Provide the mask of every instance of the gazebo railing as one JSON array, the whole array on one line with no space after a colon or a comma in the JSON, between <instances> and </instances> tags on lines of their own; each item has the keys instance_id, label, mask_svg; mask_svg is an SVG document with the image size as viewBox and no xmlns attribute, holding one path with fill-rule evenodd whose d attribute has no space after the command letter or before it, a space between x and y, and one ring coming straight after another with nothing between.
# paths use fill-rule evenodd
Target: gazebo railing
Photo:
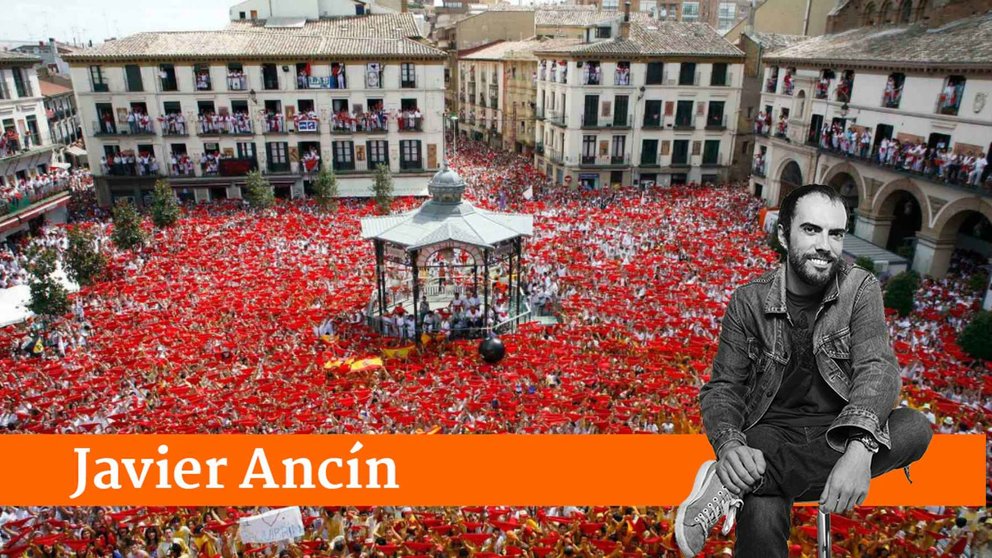
<instances>
[{"instance_id":1,"label":"gazebo railing","mask_svg":"<svg viewBox=\"0 0 992 558\"><path fill-rule=\"evenodd\" d=\"M520 310L518 314L509 316L506 320L480 328L460 328L457 332L468 338L483 338L495 331L497 334L511 331L520 324L530 321L534 315L533 309L530 304L529 300L521 288L516 288L516 304L510 304L510 310L516 309ZM378 312L378 303L377 294L373 292L366 307L366 322L369 327L380 332L388 332L390 328L384 325L382 316ZM392 301L393 306L413 301L410 297L404 299ZM455 285L446 285L444 289L450 288L454 291ZM442 292L435 286L438 296Z\"/></svg>"}]
</instances>

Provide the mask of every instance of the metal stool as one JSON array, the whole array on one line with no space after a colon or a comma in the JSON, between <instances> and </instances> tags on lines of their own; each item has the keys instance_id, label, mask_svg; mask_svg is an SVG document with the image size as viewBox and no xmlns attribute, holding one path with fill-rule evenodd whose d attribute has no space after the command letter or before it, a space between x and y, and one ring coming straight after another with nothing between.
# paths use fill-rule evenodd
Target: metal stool
<instances>
[{"instance_id":1,"label":"metal stool","mask_svg":"<svg viewBox=\"0 0 992 558\"><path fill-rule=\"evenodd\" d=\"M831 558L831 527L830 514L824 511L818 505L817 510L817 545L816 558Z\"/></svg>"}]
</instances>

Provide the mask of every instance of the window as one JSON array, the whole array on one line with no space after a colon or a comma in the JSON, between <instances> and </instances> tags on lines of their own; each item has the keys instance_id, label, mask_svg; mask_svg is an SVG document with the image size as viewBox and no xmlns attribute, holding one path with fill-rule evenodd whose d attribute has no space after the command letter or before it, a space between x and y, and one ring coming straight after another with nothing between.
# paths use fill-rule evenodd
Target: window
<instances>
[{"instance_id":1,"label":"window","mask_svg":"<svg viewBox=\"0 0 992 558\"><path fill-rule=\"evenodd\" d=\"M354 161L354 149L353 142L349 141L333 141L333 166L336 171L347 170L354 170L355 166Z\"/></svg>"},{"instance_id":2,"label":"window","mask_svg":"<svg viewBox=\"0 0 992 558\"><path fill-rule=\"evenodd\" d=\"M639 4L639 11L652 14L657 11L657 4L656 0L642 0Z\"/></svg>"},{"instance_id":3,"label":"window","mask_svg":"<svg viewBox=\"0 0 992 558\"><path fill-rule=\"evenodd\" d=\"M694 124L693 121L693 101L689 100L680 100L677 104L677 109L675 123L675 128L692 128Z\"/></svg>"},{"instance_id":4,"label":"window","mask_svg":"<svg viewBox=\"0 0 992 558\"><path fill-rule=\"evenodd\" d=\"M626 159L625 152L626 136L613 136L612 141L611 164L624 164Z\"/></svg>"},{"instance_id":5,"label":"window","mask_svg":"<svg viewBox=\"0 0 992 558\"><path fill-rule=\"evenodd\" d=\"M229 63L227 66L227 82L228 90L237 91L244 91L248 90L247 78L241 63Z\"/></svg>"},{"instance_id":6,"label":"window","mask_svg":"<svg viewBox=\"0 0 992 558\"><path fill-rule=\"evenodd\" d=\"M663 63L659 62L650 62L647 64L646 79L646 85L661 85L663 82Z\"/></svg>"},{"instance_id":7,"label":"window","mask_svg":"<svg viewBox=\"0 0 992 558\"><path fill-rule=\"evenodd\" d=\"M662 120L662 100L649 100L645 102L643 126L646 127L660 127Z\"/></svg>"},{"instance_id":8,"label":"window","mask_svg":"<svg viewBox=\"0 0 992 558\"><path fill-rule=\"evenodd\" d=\"M725 103L722 101L710 101L708 108L706 126L708 128L724 128L726 125L724 118L724 107Z\"/></svg>"},{"instance_id":9,"label":"window","mask_svg":"<svg viewBox=\"0 0 992 558\"><path fill-rule=\"evenodd\" d=\"M7 89L6 80L2 78L2 74L0 74L0 99L7 99L11 97Z\"/></svg>"},{"instance_id":10,"label":"window","mask_svg":"<svg viewBox=\"0 0 992 558\"><path fill-rule=\"evenodd\" d=\"M938 113L948 115L957 115L961 103L966 82L965 76L953 75L947 78L938 100Z\"/></svg>"},{"instance_id":11,"label":"window","mask_svg":"<svg viewBox=\"0 0 992 558\"><path fill-rule=\"evenodd\" d=\"M728 85L727 72L728 67L727 63L714 63L712 67L711 82L711 86L724 86Z\"/></svg>"},{"instance_id":12,"label":"window","mask_svg":"<svg viewBox=\"0 0 992 558\"><path fill-rule=\"evenodd\" d=\"M640 163L642 166L651 165L657 165L658 140L654 139L646 139L642 141L641 158Z\"/></svg>"},{"instance_id":13,"label":"window","mask_svg":"<svg viewBox=\"0 0 992 558\"><path fill-rule=\"evenodd\" d=\"M719 165L719 158L720 140L706 140L704 144L702 163L704 165Z\"/></svg>"},{"instance_id":14,"label":"window","mask_svg":"<svg viewBox=\"0 0 992 558\"><path fill-rule=\"evenodd\" d=\"M130 92L143 92L143 85L140 67L136 65L125 65L124 69L125 71L125 78L127 90Z\"/></svg>"},{"instance_id":15,"label":"window","mask_svg":"<svg viewBox=\"0 0 992 558\"><path fill-rule=\"evenodd\" d=\"M271 172L285 172L290 170L288 155L288 143L284 142L268 142L266 145L266 151L268 162L268 170Z\"/></svg>"},{"instance_id":16,"label":"window","mask_svg":"<svg viewBox=\"0 0 992 558\"><path fill-rule=\"evenodd\" d=\"M160 82L160 90L165 92L174 91L178 91L178 86L176 78L175 69L174 65L170 64L160 64L159 72Z\"/></svg>"},{"instance_id":17,"label":"window","mask_svg":"<svg viewBox=\"0 0 992 558\"><path fill-rule=\"evenodd\" d=\"M582 84L586 85L600 85L602 82L601 66L599 61L588 61L583 64L582 70L583 78Z\"/></svg>"},{"instance_id":18,"label":"window","mask_svg":"<svg viewBox=\"0 0 992 558\"><path fill-rule=\"evenodd\" d=\"M596 38L601 39L607 39L611 37L611 27L596 27Z\"/></svg>"},{"instance_id":19,"label":"window","mask_svg":"<svg viewBox=\"0 0 992 558\"><path fill-rule=\"evenodd\" d=\"M14 79L15 87L18 97L28 97L32 96L32 90L31 90L29 78L25 71L19 68L12 68L12 74Z\"/></svg>"},{"instance_id":20,"label":"window","mask_svg":"<svg viewBox=\"0 0 992 558\"><path fill-rule=\"evenodd\" d=\"M582 164L594 164L596 157L596 136L592 135L583 135L582 152Z\"/></svg>"},{"instance_id":21,"label":"window","mask_svg":"<svg viewBox=\"0 0 992 558\"><path fill-rule=\"evenodd\" d=\"M700 1L682 1L682 21L687 22L698 22L700 18Z\"/></svg>"},{"instance_id":22,"label":"window","mask_svg":"<svg viewBox=\"0 0 992 558\"><path fill-rule=\"evenodd\" d=\"M25 121L28 133L31 137L31 143L33 146L37 146L41 144L41 138L35 115L27 115Z\"/></svg>"},{"instance_id":23,"label":"window","mask_svg":"<svg viewBox=\"0 0 992 558\"><path fill-rule=\"evenodd\" d=\"M618 61L616 67L614 80L614 84L617 85L626 86L631 84L630 65L630 61Z\"/></svg>"},{"instance_id":24,"label":"window","mask_svg":"<svg viewBox=\"0 0 992 558\"><path fill-rule=\"evenodd\" d=\"M736 2L720 1L718 8L718 31L724 31L733 27L737 19L736 7Z\"/></svg>"},{"instance_id":25,"label":"window","mask_svg":"<svg viewBox=\"0 0 992 558\"><path fill-rule=\"evenodd\" d=\"M101 66L89 66L92 88L92 92L108 92L109 88Z\"/></svg>"},{"instance_id":26,"label":"window","mask_svg":"<svg viewBox=\"0 0 992 558\"><path fill-rule=\"evenodd\" d=\"M369 169L375 168L381 164L389 166L388 151L388 142L381 140L376 140L372 141L367 141L367 152Z\"/></svg>"},{"instance_id":27,"label":"window","mask_svg":"<svg viewBox=\"0 0 992 558\"><path fill-rule=\"evenodd\" d=\"M401 82L400 84L401 88L416 88L416 66L411 63L402 63L400 66L400 78Z\"/></svg>"},{"instance_id":28,"label":"window","mask_svg":"<svg viewBox=\"0 0 992 558\"><path fill-rule=\"evenodd\" d=\"M614 112L613 127L621 127L630 126L629 105L629 96L623 95L617 95L614 100Z\"/></svg>"},{"instance_id":29,"label":"window","mask_svg":"<svg viewBox=\"0 0 992 558\"><path fill-rule=\"evenodd\" d=\"M853 88L854 70L847 70L843 72L836 89L836 101L844 103L850 102L853 92Z\"/></svg>"},{"instance_id":30,"label":"window","mask_svg":"<svg viewBox=\"0 0 992 558\"><path fill-rule=\"evenodd\" d=\"M108 103L97 103L95 106L95 111L99 119L96 127L98 134L117 134L116 119L112 104Z\"/></svg>"},{"instance_id":31,"label":"window","mask_svg":"<svg viewBox=\"0 0 992 558\"><path fill-rule=\"evenodd\" d=\"M776 93L777 91L778 78L779 70L778 66L771 66L768 71L768 76L766 80L766 84L765 91L769 93Z\"/></svg>"},{"instance_id":32,"label":"window","mask_svg":"<svg viewBox=\"0 0 992 558\"><path fill-rule=\"evenodd\" d=\"M246 12L242 11L240 11L239 14L239 19L243 20L246 19Z\"/></svg>"},{"instance_id":33,"label":"window","mask_svg":"<svg viewBox=\"0 0 992 558\"><path fill-rule=\"evenodd\" d=\"M883 94L882 106L888 108L899 108L901 101L901 96L906 76L902 73L894 73L889 75Z\"/></svg>"},{"instance_id":34,"label":"window","mask_svg":"<svg viewBox=\"0 0 992 558\"><path fill-rule=\"evenodd\" d=\"M400 166L401 170L421 170L423 167L421 156L421 140L402 140L400 143Z\"/></svg>"},{"instance_id":35,"label":"window","mask_svg":"<svg viewBox=\"0 0 992 558\"><path fill-rule=\"evenodd\" d=\"M683 62L680 66L679 81L679 85L697 85L696 74L696 63Z\"/></svg>"},{"instance_id":36,"label":"window","mask_svg":"<svg viewBox=\"0 0 992 558\"><path fill-rule=\"evenodd\" d=\"M619 8L619 0L602 0L602 9L607 10L615 10Z\"/></svg>"},{"instance_id":37,"label":"window","mask_svg":"<svg viewBox=\"0 0 992 558\"><path fill-rule=\"evenodd\" d=\"M671 165L680 165L684 166L689 164L688 158L689 146L689 140L674 140L673 145L672 158Z\"/></svg>"},{"instance_id":38,"label":"window","mask_svg":"<svg viewBox=\"0 0 992 558\"><path fill-rule=\"evenodd\" d=\"M198 91L208 91L212 89L209 67L207 64L195 64L193 67L193 74L195 85L195 89Z\"/></svg>"},{"instance_id":39,"label":"window","mask_svg":"<svg viewBox=\"0 0 992 558\"><path fill-rule=\"evenodd\" d=\"M276 65L272 64L262 64L263 89L268 90L279 90L278 73Z\"/></svg>"}]
</instances>

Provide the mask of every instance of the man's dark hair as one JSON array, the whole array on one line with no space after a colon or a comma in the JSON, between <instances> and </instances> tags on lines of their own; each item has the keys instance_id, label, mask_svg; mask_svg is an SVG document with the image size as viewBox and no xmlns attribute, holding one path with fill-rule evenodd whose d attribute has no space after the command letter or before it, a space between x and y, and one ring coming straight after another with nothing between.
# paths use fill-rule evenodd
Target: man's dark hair
<instances>
[{"instance_id":1,"label":"man's dark hair","mask_svg":"<svg viewBox=\"0 0 992 558\"><path fill-rule=\"evenodd\" d=\"M837 191L832 186L819 184L807 184L797 188L788 194L783 200L779 210L778 223L783 229L787 240L791 229L791 223L799 200L804 197L811 194L817 193L825 196L833 202L838 202L843 203L843 199Z\"/></svg>"}]
</instances>

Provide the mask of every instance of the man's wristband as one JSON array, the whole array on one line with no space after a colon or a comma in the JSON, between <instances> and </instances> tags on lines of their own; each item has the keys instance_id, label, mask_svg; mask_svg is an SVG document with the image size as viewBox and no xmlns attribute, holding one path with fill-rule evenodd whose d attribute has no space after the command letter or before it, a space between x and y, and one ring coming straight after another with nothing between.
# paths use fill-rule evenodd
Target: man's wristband
<instances>
[{"instance_id":1,"label":"man's wristband","mask_svg":"<svg viewBox=\"0 0 992 558\"><path fill-rule=\"evenodd\" d=\"M878 453L880 447L878 443L870 434L864 433L859 433L849 437L847 441L848 446L852 442L860 442L870 453L874 454Z\"/></svg>"}]
</instances>

